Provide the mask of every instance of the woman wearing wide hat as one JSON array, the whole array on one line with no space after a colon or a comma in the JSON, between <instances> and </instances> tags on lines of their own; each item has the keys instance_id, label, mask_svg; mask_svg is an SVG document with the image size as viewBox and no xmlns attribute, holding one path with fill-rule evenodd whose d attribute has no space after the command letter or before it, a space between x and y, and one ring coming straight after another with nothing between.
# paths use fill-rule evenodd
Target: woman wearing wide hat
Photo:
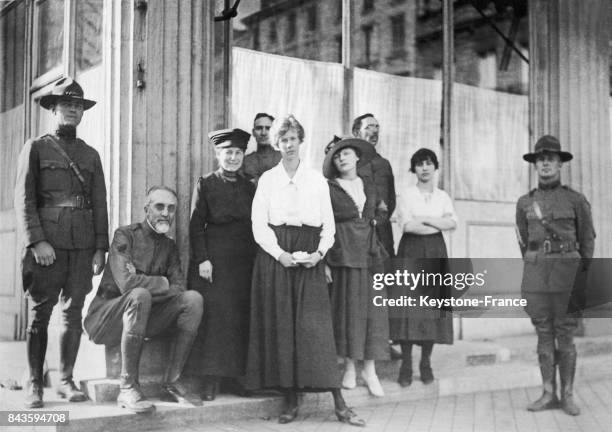
<instances>
[{"instance_id":1,"label":"woman wearing wide hat","mask_svg":"<svg viewBox=\"0 0 612 432\"><path fill-rule=\"evenodd\" d=\"M375 148L368 142L358 138L344 138L336 141L327 151L323 165L323 174L328 180L336 227L335 242L326 257L326 277L331 286L332 312L337 354L345 359L345 370L342 384L344 388L351 389L356 387L356 360L364 360L364 368L361 374L371 394L378 397L385 396L375 370L375 360L388 360L388 320L386 307L373 306L373 296L382 294L372 289L371 267L377 262L382 263L387 255L378 240L375 228L382 218L377 219L376 211L378 203L375 185L357 175L357 167L370 161L375 155Z\"/></svg>"}]
</instances>

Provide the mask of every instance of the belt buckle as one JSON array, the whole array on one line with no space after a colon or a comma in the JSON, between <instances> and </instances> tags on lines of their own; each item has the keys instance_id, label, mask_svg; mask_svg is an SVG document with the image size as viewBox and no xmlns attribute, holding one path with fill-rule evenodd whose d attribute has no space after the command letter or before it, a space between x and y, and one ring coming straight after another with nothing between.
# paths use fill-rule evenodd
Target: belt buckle
<instances>
[{"instance_id":1,"label":"belt buckle","mask_svg":"<svg viewBox=\"0 0 612 432\"><path fill-rule=\"evenodd\" d=\"M79 195L75 196L75 203L77 208L82 209L84 206L84 198L82 195Z\"/></svg>"},{"instance_id":2,"label":"belt buckle","mask_svg":"<svg viewBox=\"0 0 612 432\"><path fill-rule=\"evenodd\" d=\"M550 240L544 240L543 244L542 244L544 252L544 253L549 254L551 253L552 249L552 245Z\"/></svg>"}]
</instances>

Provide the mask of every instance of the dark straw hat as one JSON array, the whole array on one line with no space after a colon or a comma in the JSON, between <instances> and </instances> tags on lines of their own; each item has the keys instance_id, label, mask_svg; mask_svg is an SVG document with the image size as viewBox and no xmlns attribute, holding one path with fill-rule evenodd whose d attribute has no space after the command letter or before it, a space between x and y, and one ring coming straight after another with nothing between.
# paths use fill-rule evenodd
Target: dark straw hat
<instances>
[{"instance_id":1,"label":"dark straw hat","mask_svg":"<svg viewBox=\"0 0 612 432\"><path fill-rule=\"evenodd\" d=\"M217 149L233 147L239 148L245 151L246 149L251 135L247 132L241 129L236 128L234 129L225 129L213 131L208 134L208 137L211 142Z\"/></svg>"},{"instance_id":2,"label":"dark straw hat","mask_svg":"<svg viewBox=\"0 0 612 432\"><path fill-rule=\"evenodd\" d=\"M376 156L376 150L372 144L362 139L350 137L341 139L332 146L326 154L323 164L323 173L326 178L330 179L334 178L339 174L333 162L333 158L336 153L344 148L351 147L357 149L359 158L358 167L369 162Z\"/></svg>"},{"instance_id":3,"label":"dark straw hat","mask_svg":"<svg viewBox=\"0 0 612 432\"><path fill-rule=\"evenodd\" d=\"M76 81L69 77L65 77L56 82L50 94L47 94L39 98L38 102L44 109L50 109L60 100L76 101L82 103L84 110L88 110L96 104L96 101L85 99L83 89Z\"/></svg>"},{"instance_id":4,"label":"dark straw hat","mask_svg":"<svg viewBox=\"0 0 612 432\"><path fill-rule=\"evenodd\" d=\"M561 146L558 139L550 135L544 135L539 139L535 145L534 152L522 155L524 160L531 163L535 163L538 156L546 152L559 154L561 161L564 162L570 161L573 157L572 153L566 152L561 150Z\"/></svg>"}]
</instances>

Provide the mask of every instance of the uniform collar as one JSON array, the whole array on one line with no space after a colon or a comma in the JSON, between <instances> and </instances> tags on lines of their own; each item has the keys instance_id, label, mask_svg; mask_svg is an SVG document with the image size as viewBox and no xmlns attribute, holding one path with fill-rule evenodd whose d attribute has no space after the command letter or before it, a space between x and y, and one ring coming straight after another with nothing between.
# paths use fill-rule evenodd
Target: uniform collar
<instances>
[{"instance_id":1,"label":"uniform collar","mask_svg":"<svg viewBox=\"0 0 612 432\"><path fill-rule=\"evenodd\" d=\"M145 220L141 223L141 226L143 230L146 235L155 239L162 238L160 237L165 237L165 234L163 234L156 232L150 224L147 218L145 216Z\"/></svg>"},{"instance_id":2,"label":"uniform collar","mask_svg":"<svg viewBox=\"0 0 612 432\"><path fill-rule=\"evenodd\" d=\"M551 190L561 186L561 184L560 180L557 180L557 181L550 183L543 184L541 183L538 184L538 189L543 190Z\"/></svg>"}]
</instances>

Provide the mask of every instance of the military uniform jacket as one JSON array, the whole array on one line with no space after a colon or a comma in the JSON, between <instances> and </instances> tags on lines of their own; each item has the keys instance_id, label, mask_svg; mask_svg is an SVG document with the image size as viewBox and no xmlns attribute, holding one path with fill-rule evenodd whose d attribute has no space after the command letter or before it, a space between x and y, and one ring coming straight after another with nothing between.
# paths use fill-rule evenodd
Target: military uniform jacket
<instances>
[{"instance_id":1,"label":"military uniform jacket","mask_svg":"<svg viewBox=\"0 0 612 432\"><path fill-rule=\"evenodd\" d=\"M163 289L169 287L171 291L185 291L186 287L185 281L181 267L179 252L175 241L165 235L155 232L146 220L142 222L116 229L109 253L107 266L105 268L97 295L107 299L115 298L135 288L156 289ZM129 267L133 267L132 272Z\"/></svg>"},{"instance_id":2,"label":"military uniform jacket","mask_svg":"<svg viewBox=\"0 0 612 432\"><path fill-rule=\"evenodd\" d=\"M584 259L589 259L593 257L595 235L590 206L584 195L558 183L545 187L540 187L521 197L518 201L516 209L516 224L523 243L521 249L524 259L524 269L522 287L523 292L551 293L556 292L570 292L573 288L576 272L580 270ZM534 207L534 202L538 202L544 222L539 218ZM554 226L554 232L546 228L545 223ZM552 245L552 252L546 249Z\"/></svg>"},{"instance_id":3,"label":"military uniform jacket","mask_svg":"<svg viewBox=\"0 0 612 432\"><path fill-rule=\"evenodd\" d=\"M257 151L248 155L245 157L242 169L245 175L249 179L254 179L256 183L262 174L278 164L282 158L281 153L273 148L272 146L267 145L265 146L259 146Z\"/></svg>"},{"instance_id":4,"label":"military uniform jacket","mask_svg":"<svg viewBox=\"0 0 612 432\"><path fill-rule=\"evenodd\" d=\"M54 137L70 158L78 167L88 187L83 187L66 160L50 144L50 136L44 135L35 139L28 140L21 151L18 161L15 195L15 206L17 223L23 238L25 246L29 247L44 239L57 249L95 249L108 250L108 218L105 183L101 162L97 151L78 138ZM90 201L83 208L67 207L52 207L53 203L76 196L88 197Z\"/></svg>"}]
</instances>

